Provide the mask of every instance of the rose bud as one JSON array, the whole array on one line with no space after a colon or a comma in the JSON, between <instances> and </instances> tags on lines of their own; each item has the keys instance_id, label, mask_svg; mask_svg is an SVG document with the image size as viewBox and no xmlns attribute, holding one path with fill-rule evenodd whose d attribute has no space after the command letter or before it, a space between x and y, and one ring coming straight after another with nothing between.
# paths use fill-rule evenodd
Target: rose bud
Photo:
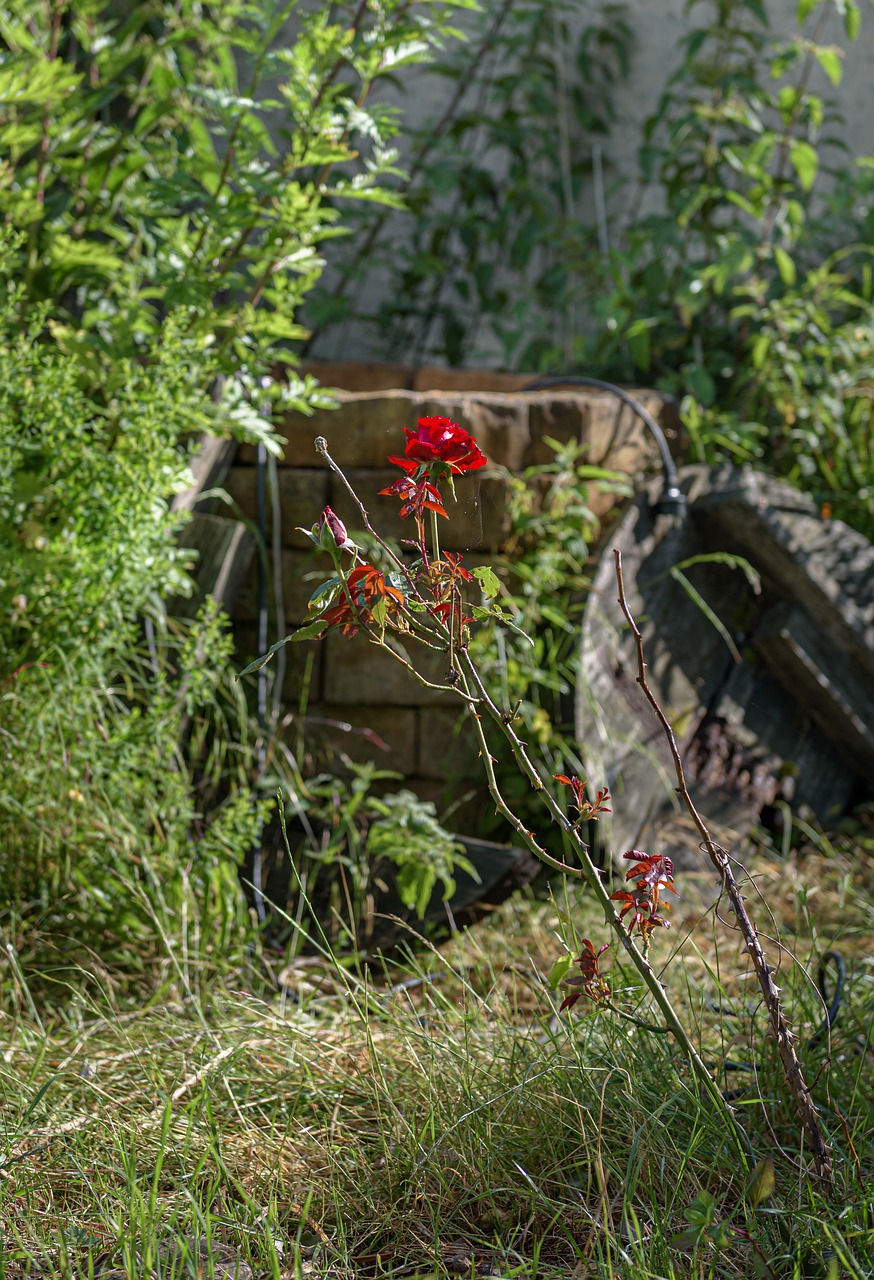
<instances>
[{"instance_id":1,"label":"rose bud","mask_svg":"<svg viewBox=\"0 0 874 1280\"><path fill-rule=\"evenodd\" d=\"M319 545L325 550L340 549L355 549L355 544L350 541L344 524L328 505L326 506L319 521L318 530L318 537Z\"/></svg>"}]
</instances>

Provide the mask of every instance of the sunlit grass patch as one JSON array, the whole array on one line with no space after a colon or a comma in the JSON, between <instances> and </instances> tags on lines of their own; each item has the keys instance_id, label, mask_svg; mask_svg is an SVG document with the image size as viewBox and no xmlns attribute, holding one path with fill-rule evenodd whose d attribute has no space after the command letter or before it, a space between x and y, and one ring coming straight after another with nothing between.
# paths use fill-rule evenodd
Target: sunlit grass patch
<instances>
[{"instance_id":1,"label":"sunlit grass patch","mask_svg":"<svg viewBox=\"0 0 874 1280\"><path fill-rule=\"evenodd\" d=\"M291 964L283 993L260 999L223 982L201 1003L185 997L121 1016L95 1008L56 1020L44 1036L30 1021L7 1019L0 1069L0 1190L6 1270L19 1275L29 1256L59 1275L112 1263L131 1275L211 1272L270 1275L470 1274L653 1277L756 1275L761 1253L774 1275L863 1277L869 1264L874 1136L870 1082L874 971L865 950L866 905L859 890L852 915L840 885L860 867L815 853L790 866L757 859L751 873L768 892L784 945L784 987L807 1037L816 1033L821 1009L791 950L812 970L821 951L839 945L848 957L848 982L832 1039L804 1049L836 1159L836 1190L830 1201L807 1179L794 1118L785 1113L770 1047L753 1015L754 993L739 969L736 938L721 911L684 897L656 958L674 956L664 973L724 1087L732 1088L756 1157L774 1161L776 1189L756 1210L744 1201L744 1154L709 1104L702 1104L669 1038L602 1012L556 1016L562 993L551 991L547 975L559 954L602 926L584 900L512 901L464 935L356 974L315 956ZM630 975L616 963L610 972L620 1006L655 1021ZM814 885L823 907L822 917L797 908ZM728 1054L754 1064L754 1071L723 1073Z\"/></svg>"}]
</instances>

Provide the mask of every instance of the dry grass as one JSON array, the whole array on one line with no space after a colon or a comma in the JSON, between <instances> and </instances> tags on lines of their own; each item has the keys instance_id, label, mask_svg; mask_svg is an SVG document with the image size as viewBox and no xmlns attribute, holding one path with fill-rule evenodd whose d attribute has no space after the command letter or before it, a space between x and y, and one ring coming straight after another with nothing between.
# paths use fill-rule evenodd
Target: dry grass
<instances>
[{"instance_id":1,"label":"dry grass","mask_svg":"<svg viewBox=\"0 0 874 1280\"><path fill-rule=\"evenodd\" d=\"M725 1085L749 1089L738 1103L757 1155L774 1158L778 1189L758 1213L744 1208L742 1159L720 1117L698 1102L666 1036L649 1034L606 1013L558 1018L548 976L552 963L581 936L608 936L583 899L558 903L512 902L471 931L377 975L341 973L326 960L310 959L290 966L283 995L265 1001L223 985L203 1007L184 999L118 1017L72 1003L44 1037L25 1019L6 1019L1 1067L0 1214L7 1272L17 1274L36 1258L54 1274L82 1273L112 1256L130 1275L173 1271L156 1247L168 1238L230 1246L231 1256L261 1276L480 1273L635 1277L756 1274L759 1253L740 1235L685 1251L670 1244L702 1191L716 1198L719 1216L751 1230L773 1276L864 1276L874 1218L865 1181L874 1174L874 1133L870 1081L874 970L871 959L874 862L861 850L831 850L781 862L758 857L751 878L780 931L785 988L805 1041L819 1025L822 1007L810 978L823 951L838 946L848 960L848 989L829 1053L825 1043L806 1054L838 1160L838 1202L830 1206L798 1169L805 1161L792 1115L786 1114L735 930L690 882L655 953L708 1059L718 1068L728 1054L757 1063L758 1075L732 1073ZM652 1017L632 976L615 963L611 976L618 1003L645 1018Z\"/></svg>"}]
</instances>

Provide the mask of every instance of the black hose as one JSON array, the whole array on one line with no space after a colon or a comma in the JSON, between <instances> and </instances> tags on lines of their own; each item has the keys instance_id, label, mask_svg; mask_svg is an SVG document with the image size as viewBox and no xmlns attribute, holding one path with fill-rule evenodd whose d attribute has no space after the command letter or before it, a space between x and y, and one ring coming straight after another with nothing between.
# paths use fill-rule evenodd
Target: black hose
<instances>
[{"instance_id":1,"label":"black hose","mask_svg":"<svg viewBox=\"0 0 874 1280\"><path fill-rule=\"evenodd\" d=\"M656 505L657 512L664 514L684 515L687 507L687 500L679 485L677 471L665 436L659 424L639 401L617 385L600 379L575 375L541 377L521 388L522 393L535 391L563 385L588 387L606 391L614 395L637 415L654 437L660 454L664 480L662 492Z\"/></svg>"},{"instance_id":2,"label":"black hose","mask_svg":"<svg viewBox=\"0 0 874 1280\"><path fill-rule=\"evenodd\" d=\"M258 531L259 535L257 588L258 592L258 652L262 654L267 652L268 622L265 557L266 539L266 446L259 442L257 450L256 493ZM265 664L259 669L257 688L257 720L259 731L258 770L260 780L266 757L266 741L267 673ZM252 881L256 913L261 926L266 920L263 886L262 832L259 837L253 850Z\"/></svg>"},{"instance_id":3,"label":"black hose","mask_svg":"<svg viewBox=\"0 0 874 1280\"><path fill-rule=\"evenodd\" d=\"M818 968L818 989L823 1002L826 1007L826 1014L821 1026L808 1042L808 1048L812 1048L826 1036L836 1021L842 1000L846 979L846 964L840 953L830 949L821 957ZM829 1002L828 969L829 962L833 963L835 970L835 984L833 996Z\"/></svg>"}]
</instances>

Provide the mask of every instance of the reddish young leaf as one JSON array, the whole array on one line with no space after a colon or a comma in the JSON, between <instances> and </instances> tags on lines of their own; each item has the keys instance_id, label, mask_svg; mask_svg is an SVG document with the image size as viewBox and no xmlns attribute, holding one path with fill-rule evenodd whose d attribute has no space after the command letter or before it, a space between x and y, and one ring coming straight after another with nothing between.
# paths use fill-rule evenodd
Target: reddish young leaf
<instances>
[{"instance_id":1,"label":"reddish young leaf","mask_svg":"<svg viewBox=\"0 0 874 1280\"><path fill-rule=\"evenodd\" d=\"M622 856L627 860L633 860L635 864L626 872L626 881L635 881L633 889L622 889L611 894L611 899L624 904L619 913L621 919L633 912L628 928L629 933L636 930L646 938L657 927L670 928L669 923L659 913L659 907L666 908L670 905L661 901L661 892L664 888L676 894L673 884L673 866L670 859L661 855L651 855L639 850L629 850Z\"/></svg>"},{"instance_id":2,"label":"reddish young leaf","mask_svg":"<svg viewBox=\"0 0 874 1280\"><path fill-rule=\"evenodd\" d=\"M596 954L590 939L583 939L581 953L576 962L581 972L565 978L565 986L582 988L582 990L574 992L565 997L560 1007L560 1011L571 1007L584 995L594 1003L598 1003L610 998L610 988L600 970L599 964L601 955L608 949L608 944L604 944Z\"/></svg>"},{"instance_id":3,"label":"reddish young leaf","mask_svg":"<svg viewBox=\"0 0 874 1280\"><path fill-rule=\"evenodd\" d=\"M362 626L369 626L374 620L374 609L384 602L383 612L389 621L392 614L396 614L404 599L402 592L388 583L384 574L368 563L355 568L346 580L346 589L342 590L332 607L325 611L322 617L329 627L336 627L345 635L354 636Z\"/></svg>"},{"instance_id":4,"label":"reddish young leaf","mask_svg":"<svg viewBox=\"0 0 874 1280\"><path fill-rule=\"evenodd\" d=\"M572 804L577 809L579 818L595 819L602 812L611 812L606 803L611 798L607 787L603 788L598 791L594 802L589 801L585 794L586 782L575 775L571 776L561 774L552 776L563 785L571 788L573 797Z\"/></svg>"},{"instance_id":5,"label":"reddish young leaf","mask_svg":"<svg viewBox=\"0 0 874 1280\"><path fill-rule=\"evenodd\" d=\"M424 510L430 510L447 518L447 513L444 509L439 491L434 485L424 479L417 482L405 475L378 493L382 495L397 496L401 498L400 518L406 518L411 515L421 516Z\"/></svg>"}]
</instances>

